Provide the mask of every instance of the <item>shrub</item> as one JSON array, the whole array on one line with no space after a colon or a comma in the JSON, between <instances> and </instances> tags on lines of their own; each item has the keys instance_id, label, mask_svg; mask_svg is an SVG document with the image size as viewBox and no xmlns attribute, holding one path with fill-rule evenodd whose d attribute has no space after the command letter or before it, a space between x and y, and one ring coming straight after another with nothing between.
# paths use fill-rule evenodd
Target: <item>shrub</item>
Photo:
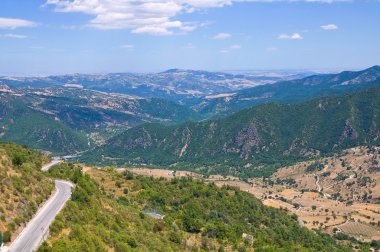
<instances>
[{"instance_id":1,"label":"shrub","mask_svg":"<svg viewBox=\"0 0 380 252\"><path fill-rule=\"evenodd\" d=\"M4 243L12 241L11 240L11 232L8 230L4 232L3 237L3 241Z\"/></svg>"}]
</instances>

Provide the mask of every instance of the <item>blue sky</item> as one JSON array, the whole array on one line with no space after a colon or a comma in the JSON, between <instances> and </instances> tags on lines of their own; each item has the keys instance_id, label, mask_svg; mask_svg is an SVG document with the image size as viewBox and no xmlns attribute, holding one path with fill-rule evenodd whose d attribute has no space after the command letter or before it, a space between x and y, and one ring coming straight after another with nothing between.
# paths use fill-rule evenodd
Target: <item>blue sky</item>
<instances>
[{"instance_id":1,"label":"blue sky","mask_svg":"<svg viewBox=\"0 0 380 252\"><path fill-rule=\"evenodd\" d=\"M376 0L202 0L133 0L0 0L0 73L20 75L73 73L142 72L160 71L171 68L218 70L293 69L358 69L380 64L380 1Z\"/></svg>"}]
</instances>

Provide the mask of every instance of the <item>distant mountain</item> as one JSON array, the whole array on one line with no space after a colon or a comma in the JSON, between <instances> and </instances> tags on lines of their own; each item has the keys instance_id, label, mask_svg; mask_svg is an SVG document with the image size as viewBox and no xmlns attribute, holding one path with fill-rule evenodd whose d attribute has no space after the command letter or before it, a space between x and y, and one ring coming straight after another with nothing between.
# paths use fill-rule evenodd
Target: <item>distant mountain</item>
<instances>
[{"instance_id":1,"label":"distant mountain","mask_svg":"<svg viewBox=\"0 0 380 252\"><path fill-rule=\"evenodd\" d=\"M196 71L192 70L171 69L160 73L141 74L125 73L119 73L99 75L74 74L70 75L39 77L30 77L26 78L16 77L0 77L0 81L12 87L38 87L42 88L51 87L61 87L69 84L79 87L110 93L116 93L127 94L147 98L161 98L178 101L185 103L189 99L244 89L260 85L269 84L282 80L293 79L299 76L288 73L284 73L280 75L276 75L264 73L231 74L219 72Z\"/></svg>"},{"instance_id":2,"label":"distant mountain","mask_svg":"<svg viewBox=\"0 0 380 252\"><path fill-rule=\"evenodd\" d=\"M186 107L179 105L174 102L158 99L138 99L123 95L111 95L93 91L74 88L24 88L12 89L5 85L0 85L0 140L14 142L27 145L32 148L52 151L56 153L70 153L90 148L95 143L101 143L106 139L120 132L143 123L153 122L170 123L175 123L192 120L196 120L201 118L197 113Z\"/></svg>"},{"instance_id":3,"label":"distant mountain","mask_svg":"<svg viewBox=\"0 0 380 252\"><path fill-rule=\"evenodd\" d=\"M241 109L250 107L265 103L271 102L290 103L301 102L319 97L349 93L380 85L380 66L375 66L365 70L356 72L348 71L342 72L338 74L327 74L310 76L302 79L278 82L274 84L259 86L231 93L221 94L214 96L207 96L203 99L199 100L197 105L194 105L194 109L210 116L217 115L228 115Z\"/></svg>"},{"instance_id":4,"label":"distant mountain","mask_svg":"<svg viewBox=\"0 0 380 252\"><path fill-rule=\"evenodd\" d=\"M98 164L142 164L166 166L171 165L174 170L177 165L205 173L234 174L241 176L258 176L271 174L277 167L298 160L328 154L346 148L359 145L380 144L380 87L363 92L327 98L322 98L299 104L290 105L272 104L267 104L244 110L224 119L219 120L168 126L153 124L143 125L129 130L109 140L106 144L83 156L82 160Z\"/></svg>"}]
</instances>

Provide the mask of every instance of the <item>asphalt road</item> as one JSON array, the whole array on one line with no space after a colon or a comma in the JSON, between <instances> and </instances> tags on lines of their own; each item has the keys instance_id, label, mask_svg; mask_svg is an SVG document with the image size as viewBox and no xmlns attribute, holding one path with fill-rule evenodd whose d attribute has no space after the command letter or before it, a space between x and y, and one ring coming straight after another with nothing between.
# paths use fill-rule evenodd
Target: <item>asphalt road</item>
<instances>
[{"instance_id":1,"label":"asphalt road","mask_svg":"<svg viewBox=\"0 0 380 252\"><path fill-rule=\"evenodd\" d=\"M62 162L62 160L60 159L53 159L50 163L43 166L42 166L41 170L43 171L47 171L52 167Z\"/></svg>"},{"instance_id":2,"label":"asphalt road","mask_svg":"<svg viewBox=\"0 0 380 252\"><path fill-rule=\"evenodd\" d=\"M14 252L31 252L36 250L42 242L48 236L49 228L56 216L64 206L66 202L70 199L73 186L75 186L71 182L56 180L55 182L56 192L45 204L37 213L35 217L28 223L26 227L9 248L9 251Z\"/></svg>"}]
</instances>

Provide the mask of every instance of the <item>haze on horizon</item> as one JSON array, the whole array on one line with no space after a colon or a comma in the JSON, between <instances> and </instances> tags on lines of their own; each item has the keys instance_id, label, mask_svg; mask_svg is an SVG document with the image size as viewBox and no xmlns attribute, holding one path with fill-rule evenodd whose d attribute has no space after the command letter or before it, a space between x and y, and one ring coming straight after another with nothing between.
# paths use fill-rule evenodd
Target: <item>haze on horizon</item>
<instances>
[{"instance_id":1,"label":"haze on horizon","mask_svg":"<svg viewBox=\"0 0 380 252\"><path fill-rule=\"evenodd\" d=\"M380 52L377 47L380 42L380 18L378 14L380 7L380 1L338 0L209 0L205 1L185 0L162 1L164 0L132 1L100 0L95 1L85 0L68 1L58 0L3 0L0 4L0 75L40 75L74 73L151 72L158 72L173 68L212 70L303 69L333 71L348 69L362 69L379 64Z\"/></svg>"}]
</instances>

